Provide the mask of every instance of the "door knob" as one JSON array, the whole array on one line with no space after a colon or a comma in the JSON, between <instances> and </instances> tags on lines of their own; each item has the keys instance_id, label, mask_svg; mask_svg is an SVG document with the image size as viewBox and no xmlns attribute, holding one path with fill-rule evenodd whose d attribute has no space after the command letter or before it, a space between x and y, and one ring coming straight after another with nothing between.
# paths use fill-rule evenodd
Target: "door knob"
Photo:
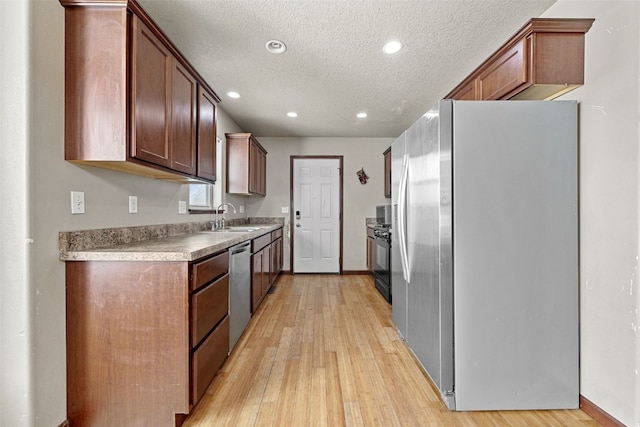
<instances>
[{"instance_id":1,"label":"door knob","mask_svg":"<svg viewBox=\"0 0 640 427\"><path fill-rule=\"evenodd\" d=\"M300 223L296 223L296 227L301 227L301 224Z\"/></svg>"}]
</instances>

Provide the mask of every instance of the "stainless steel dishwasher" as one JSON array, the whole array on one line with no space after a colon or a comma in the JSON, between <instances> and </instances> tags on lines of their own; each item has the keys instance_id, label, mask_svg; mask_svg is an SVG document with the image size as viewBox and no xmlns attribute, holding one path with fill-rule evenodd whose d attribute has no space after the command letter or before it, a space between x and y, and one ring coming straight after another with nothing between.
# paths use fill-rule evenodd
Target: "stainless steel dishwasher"
<instances>
[{"instance_id":1,"label":"stainless steel dishwasher","mask_svg":"<svg viewBox=\"0 0 640 427\"><path fill-rule=\"evenodd\" d=\"M247 241L230 248L229 281L229 353L231 351L242 334L248 323L251 317L251 281L250 260L251 254L250 247L251 241Z\"/></svg>"}]
</instances>

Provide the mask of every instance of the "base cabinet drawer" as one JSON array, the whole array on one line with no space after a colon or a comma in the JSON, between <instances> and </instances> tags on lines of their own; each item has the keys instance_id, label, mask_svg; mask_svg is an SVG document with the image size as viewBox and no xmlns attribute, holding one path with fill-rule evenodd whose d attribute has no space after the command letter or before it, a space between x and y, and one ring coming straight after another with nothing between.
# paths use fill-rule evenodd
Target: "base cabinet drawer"
<instances>
[{"instance_id":1,"label":"base cabinet drawer","mask_svg":"<svg viewBox=\"0 0 640 427\"><path fill-rule=\"evenodd\" d=\"M271 233L272 242L282 237L283 229L284 228L279 228Z\"/></svg>"},{"instance_id":2,"label":"base cabinet drawer","mask_svg":"<svg viewBox=\"0 0 640 427\"><path fill-rule=\"evenodd\" d=\"M192 299L192 338L191 336L192 347L196 347L207 334L228 312L229 288L229 275L225 274L224 276L203 289L193 294Z\"/></svg>"},{"instance_id":3,"label":"base cabinet drawer","mask_svg":"<svg viewBox=\"0 0 640 427\"><path fill-rule=\"evenodd\" d=\"M193 271L192 285L191 290L194 290L228 271L229 265L229 255L228 250L224 252L200 262L195 263L192 267Z\"/></svg>"},{"instance_id":4,"label":"base cabinet drawer","mask_svg":"<svg viewBox=\"0 0 640 427\"><path fill-rule=\"evenodd\" d=\"M193 376L193 384L192 388L193 404L196 404L201 398L217 372L223 364L228 354L229 348L229 320L228 315L205 340L201 345L193 354L192 368Z\"/></svg>"},{"instance_id":5,"label":"base cabinet drawer","mask_svg":"<svg viewBox=\"0 0 640 427\"><path fill-rule=\"evenodd\" d=\"M255 253L259 251L266 246L271 243L271 233L269 233L262 236L256 238L252 240L252 252Z\"/></svg>"}]
</instances>

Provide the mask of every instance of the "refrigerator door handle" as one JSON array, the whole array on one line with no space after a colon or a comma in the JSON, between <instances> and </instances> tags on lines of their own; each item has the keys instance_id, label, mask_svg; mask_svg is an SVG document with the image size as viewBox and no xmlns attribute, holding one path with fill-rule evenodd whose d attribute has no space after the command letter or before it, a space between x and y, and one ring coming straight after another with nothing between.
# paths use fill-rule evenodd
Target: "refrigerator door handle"
<instances>
[{"instance_id":1,"label":"refrigerator door handle","mask_svg":"<svg viewBox=\"0 0 640 427\"><path fill-rule=\"evenodd\" d=\"M400 180L399 193L399 199L398 208L399 212L398 216L399 228L399 241L401 261L404 278L408 285L410 282L410 274L408 258L407 236L406 221L407 199L408 166L408 156L406 153L403 158L403 163Z\"/></svg>"}]
</instances>

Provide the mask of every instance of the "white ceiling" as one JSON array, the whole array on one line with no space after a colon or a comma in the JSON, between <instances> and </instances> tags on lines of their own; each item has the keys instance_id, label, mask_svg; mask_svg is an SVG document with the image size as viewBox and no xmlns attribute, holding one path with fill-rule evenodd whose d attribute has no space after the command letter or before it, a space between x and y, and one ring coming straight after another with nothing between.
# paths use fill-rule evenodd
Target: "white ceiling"
<instances>
[{"instance_id":1,"label":"white ceiling","mask_svg":"<svg viewBox=\"0 0 640 427\"><path fill-rule=\"evenodd\" d=\"M259 136L397 137L436 101L445 95L532 17L538 17L556 0L138 0L144 8L222 99L221 106L243 130ZM273 38L283 41L289 49L283 54L274 55L265 50L265 43ZM390 56L382 53L382 45L390 39L399 39L405 46L399 53ZM240 99L231 99L226 94L230 90L242 94ZM286 117L288 111L295 111L300 115L293 119ZM369 114L364 120L355 117L361 110Z\"/></svg>"}]
</instances>

